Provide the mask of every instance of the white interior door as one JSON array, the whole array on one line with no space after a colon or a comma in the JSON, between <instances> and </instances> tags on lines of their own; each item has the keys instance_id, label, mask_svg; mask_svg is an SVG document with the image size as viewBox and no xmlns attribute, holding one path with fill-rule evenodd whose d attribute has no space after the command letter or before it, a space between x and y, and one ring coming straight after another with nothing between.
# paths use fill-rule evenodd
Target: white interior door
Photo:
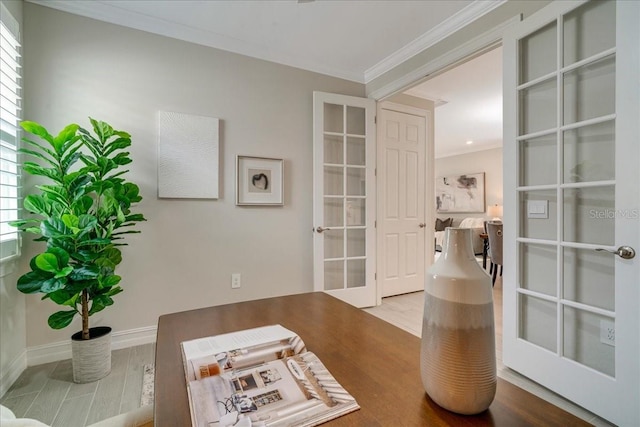
<instances>
[{"instance_id":1,"label":"white interior door","mask_svg":"<svg viewBox=\"0 0 640 427\"><path fill-rule=\"evenodd\" d=\"M640 132L639 45L640 1L567 2L558 0L516 26L504 37L505 119L504 154L505 209L504 252L504 320L503 363L615 424L623 426L640 426L640 309L640 258L621 250L618 255L608 253L626 245L638 249L640 241L639 213L640 153L638 139Z\"/></svg>"},{"instance_id":2,"label":"white interior door","mask_svg":"<svg viewBox=\"0 0 640 427\"><path fill-rule=\"evenodd\" d=\"M427 111L419 110L390 103L384 103L379 107L378 130L378 151L379 219L378 266L379 282L383 297L424 290L426 255L425 241L427 235L431 237L433 233L432 220L427 220L425 210L425 200L433 200L425 195L426 173L426 153Z\"/></svg>"},{"instance_id":3,"label":"white interior door","mask_svg":"<svg viewBox=\"0 0 640 427\"><path fill-rule=\"evenodd\" d=\"M318 92L314 92L314 262L314 290L326 292L358 307L376 306L375 249L375 197L376 193L375 170L375 100Z\"/></svg>"}]
</instances>

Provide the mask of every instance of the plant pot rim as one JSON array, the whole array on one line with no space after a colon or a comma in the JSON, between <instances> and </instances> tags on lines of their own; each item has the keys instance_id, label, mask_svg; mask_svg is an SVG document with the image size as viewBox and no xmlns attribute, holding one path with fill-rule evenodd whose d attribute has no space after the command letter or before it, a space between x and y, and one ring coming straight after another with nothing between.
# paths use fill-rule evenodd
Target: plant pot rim
<instances>
[{"instance_id":1,"label":"plant pot rim","mask_svg":"<svg viewBox=\"0 0 640 427\"><path fill-rule=\"evenodd\" d=\"M89 328L89 332L90 338L87 340L82 339L82 331L79 331L73 334L70 338L74 341L86 341L99 338L104 336L108 334L112 331L112 328L107 326L100 326L96 327Z\"/></svg>"}]
</instances>

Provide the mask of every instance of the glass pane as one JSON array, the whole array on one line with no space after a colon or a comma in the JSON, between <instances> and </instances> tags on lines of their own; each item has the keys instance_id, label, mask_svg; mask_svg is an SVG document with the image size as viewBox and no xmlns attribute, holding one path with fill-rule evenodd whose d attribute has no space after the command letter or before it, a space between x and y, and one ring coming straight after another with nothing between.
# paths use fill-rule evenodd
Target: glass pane
<instances>
[{"instance_id":1,"label":"glass pane","mask_svg":"<svg viewBox=\"0 0 640 427\"><path fill-rule=\"evenodd\" d=\"M323 232L324 240L324 258L327 259L336 258L340 258L344 257L344 229L340 229L336 230L328 230Z\"/></svg>"},{"instance_id":2,"label":"glass pane","mask_svg":"<svg viewBox=\"0 0 640 427\"><path fill-rule=\"evenodd\" d=\"M615 109L615 56L610 56L602 60L578 68L565 74L563 79L564 103L564 124L569 124L614 113Z\"/></svg>"},{"instance_id":3,"label":"glass pane","mask_svg":"<svg viewBox=\"0 0 640 427\"><path fill-rule=\"evenodd\" d=\"M324 289L327 290L344 289L344 261L325 261L324 266Z\"/></svg>"},{"instance_id":4,"label":"glass pane","mask_svg":"<svg viewBox=\"0 0 640 427\"><path fill-rule=\"evenodd\" d=\"M557 198L555 190L541 190L537 191L532 191L522 192L520 198L520 206L521 224L520 237L535 238L553 240L557 240ZM543 214L543 207L547 211Z\"/></svg>"},{"instance_id":5,"label":"glass pane","mask_svg":"<svg viewBox=\"0 0 640 427\"><path fill-rule=\"evenodd\" d=\"M613 120L607 122L566 131L563 136L564 164L564 182L582 182L615 179L615 124Z\"/></svg>"},{"instance_id":6,"label":"glass pane","mask_svg":"<svg viewBox=\"0 0 640 427\"><path fill-rule=\"evenodd\" d=\"M343 195L344 172L342 167L326 166L324 168L324 195Z\"/></svg>"},{"instance_id":7,"label":"glass pane","mask_svg":"<svg viewBox=\"0 0 640 427\"><path fill-rule=\"evenodd\" d=\"M564 65L567 66L606 50L615 47L615 1L598 1L588 3L565 15L563 28L564 50Z\"/></svg>"},{"instance_id":8,"label":"glass pane","mask_svg":"<svg viewBox=\"0 0 640 427\"><path fill-rule=\"evenodd\" d=\"M347 195L354 196L362 196L366 195L366 169L362 168L357 168L347 167Z\"/></svg>"},{"instance_id":9,"label":"glass pane","mask_svg":"<svg viewBox=\"0 0 640 427\"><path fill-rule=\"evenodd\" d=\"M347 229L347 257L357 257L366 255L365 240L365 229Z\"/></svg>"},{"instance_id":10,"label":"glass pane","mask_svg":"<svg viewBox=\"0 0 640 427\"><path fill-rule=\"evenodd\" d=\"M557 86L555 80L551 79L527 88L520 91L520 109L521 113L520 124L520 135L523 135L556 127L557 121L557 117L556 90Z\"/></svg>"},{"instance_id":11,"label":"glass pane","mask_svg":"<svg viewBox=\"0 0 640 427\"><path fill-rule=\"evenodd\" d=\"M366 151L365 140L364 138L348 137L347 140L347 165L357 165L364 166L366 163Z\"/></svg>"},{"instance_id":12,"label":"glass pane","mask_svg":"<svg viewBox=\"0 0 640 427\"><path fill-rule=\"evenodd\" d=\"M520 76L519 85L540 77L557 70L556 58L556 47L557 43L556 34L556 22L554 21L536 32L520 40L520 49L521 59Z\"/></svg>"},{"instance_id":13,"label":"glass pane","mask_svg":"<svg viewBox=\"0 0 640 427\"><path fill-rule=\"evenodd\" d=\"M606 329L608 325L615 330L615 326L614 319L570 307L564 307L564 335L563 350L564 356L577 362L597 370L611 376L615 376L615 347L608 343L602 342L607 340L601 336L601 331L606 334Z\"/></svg>"},{"instance_id":14,"label":"glass pane","mask_svg":"<svg viewBox=\"0 0 640 427\"><path fill-rule=\"evenodd\" d=\"M359 260L347 260L347 288L352 288L363 287L366 285L366 281L365 266L366 264L364 259Z\"/></svg>"},{"instance_id":15,"label":"glass pane","mask_svg":"<svg viewBox=\"0 0 640 427\"><path fill-rule=\"evenodd\" d=\"M348 226L364 226L366 218L365 199L348 199L346 208L347 220L346 222Z\"/></svg>"},{"instance_id":16,"label":"glass pane","mask_svg":"<svg viewBox=\"0 0 640 427\"><path fill-rule=\"evenodd\" d=\"M344 226L344 202L342 198L324 198L324 227L338 226L340 227Z\"/></svg>"},{"instance_id":17,"label":"glass pane","mask_svg":"<svg viewBox=\"0 0 640 427\"><path fill-rule=\"evenodd\" d=\"M606 245L614 245L615 215L615 194L613 185L603 187L596 187L564 190L564 240L571 242L588 243Z\"/></svg>"},{"instance_id":18,"label":"glass pane","mask_svg":"<svg viewBox=\"0 0 640 427\"><path fill-rule=\"evenodd\" d=\"M520 157L521 161L520 176L520 185L524 186L554 184L556 183L557 167L557 155L556 134L520 141Z\"/></svg>"},{"instance_id":19,"label":"glass pane","mask_svg":"<svg viewBox=\"0 0 640 427\"><path fill-rule=\"evenodd\" d=\"M520 287L552 296L556 296L557 292L557 250L555 246L540 245L521 243L520 247L521 267Z\"/></svg>"},{"instance_id":20,"label":"glass pane","mask_svg":"<svg viewBox=\"0 0 640 427\"><path fill-rule=\"evenodd\" d=\"M339 105L324 103L324 132L331 132L344 133L343 118L343 106Z\"/></svg>"},{"instance_id":21,"label":"glass pane","mask_svg":"<svg viewBox=\"0 0 640 427\"><path fill-rule=\"evenodd\" d=\"M615 310L615 257L608 253L582 249L564 248L564 262L563 295L564 299L573 301L609 310Z\"/></svg>"},{"instance_id":22,"label":"glass pane","mask_svg":"<svg viewBox=\"0 0 640 427\"><path fill-rule=\"evenodd\" d=\"M324 163L335 164L344 164L343 137L339 136L325 135L324 138Z\"/></svg>"},{"instance_id":23,"label":"glass pane","mask_svg":"<svg viewBox=\"0 0 640 427\"><path fill-rule=\"evenodd\" d=\"M365 135L365 108L347 106L347 133L354 135Z\"/></svg>"},{"instance_id":24,"label":"glass pane","mask_svg":"<svg viewBox=\"0 0 640 427\"><path fill-rule=\"evenodd\" d=\"M555 352L557 347L557 304L527 295L521 294L519 296L520 321L519 330L519 337L527 341L547 349Z\"/></svg>"}]
</instances>

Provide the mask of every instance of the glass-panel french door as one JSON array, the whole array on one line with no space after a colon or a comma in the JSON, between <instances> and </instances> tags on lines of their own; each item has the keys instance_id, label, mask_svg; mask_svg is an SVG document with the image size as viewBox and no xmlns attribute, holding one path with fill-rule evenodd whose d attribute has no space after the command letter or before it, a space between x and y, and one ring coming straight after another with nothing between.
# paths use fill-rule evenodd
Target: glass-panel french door
<instances>
[{"instance_id":1,"label":"glass-panel french door","mask_svg":"<svg viewBox=\"0 0 640 427\"><path fill-rule=\"evenodd\" d=\"M375 100L318 92L314 92L314 214L313 222L314 244L314 290L324 291L358 307L374 306L376 301L375 254L375 196L376 192L375 177Z\"/></svg>"},{"instance_id":2,"label":"glass-panel french door","mask_svg":"<svg viewBox=\"0 0 640 427\"><path fill-rule=\"evenodd\" d=\"M640 426L640 309L640 258L632 253L640 244L639 210L640 156L638 140L640 133L639 1L609 1L581 2L555 1L508 32L504 38L505 117L504 154L505 197L504 356L505 364L617 425Z\"/></svg>"}]
</instances>

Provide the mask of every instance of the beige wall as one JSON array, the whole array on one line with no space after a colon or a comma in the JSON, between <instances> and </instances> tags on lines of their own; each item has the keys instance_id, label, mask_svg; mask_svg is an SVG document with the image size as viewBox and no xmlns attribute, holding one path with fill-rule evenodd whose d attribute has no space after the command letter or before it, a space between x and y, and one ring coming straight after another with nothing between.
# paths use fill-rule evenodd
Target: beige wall
<instances>
[{"instance_id":1,"label":"beige wall","mask_svg":"<svg viewBox=\"0 0 640 427\"><path fill-rule=\"evenodd\" d=\"M435 177L459 174L464 174L485 172L485 198L486 206L497 204L502 205L503 197L503 162L502 148L497 148L493 149L485 150L459 155L440 158L435 160ZM468 217L488 217L486 212L479 214L437 214L436 216L441 218L450 217L461 219Z\"/></svg>"},{"instance_id":2,"label":"beige wall","mask_svg":"<svg viewBox=\"0 0 640 427\"><path fill-rule=\"evenodd\" d=\"M110 325L115 332L153 325L161 314L201 307L312 290L312 94L314 90L358 96L364 96L364 85L71 15L26 2L25 7L25 55L26 85L25 118L38 121L55 132L72 121L88 127L87 115L103 120L133 135L131 180L139 184L144 199L138 208L149 220L140 227L142 234L131 237L119 271L125 292L115 297L115 305L92 317L93 325ZM170 200L157 198L156 116L159 109L221 118L220 171L220 200ZM285 158L285 207L235 207L235 158L237 154ZM29 347L65 340L80 327L78 322L63 331L53 331L46 326L46 318L57 308L51 303L30 295L27 299L27 343ZM242 288L231 290L231 273L242 273ZM33 243L27 243L21 271L35 251Z\"/></svg>"},{"instance_id":3,"label":"beige wall","mask_svg":"<svg viewBox=\"0 0 640 427\"><path fill-rule=\"evenodd\" d=\"M0 396L15 378L21 371L20 360L24 355L26 348L26 334L25 301L24 295L17 291L15 284L18 278L15 262L12 261L1 266L4 276L0 277L0 379L2 383ZM17 22L22 25L22 0L0 0Z\"/></svg>"}]
</instances>

